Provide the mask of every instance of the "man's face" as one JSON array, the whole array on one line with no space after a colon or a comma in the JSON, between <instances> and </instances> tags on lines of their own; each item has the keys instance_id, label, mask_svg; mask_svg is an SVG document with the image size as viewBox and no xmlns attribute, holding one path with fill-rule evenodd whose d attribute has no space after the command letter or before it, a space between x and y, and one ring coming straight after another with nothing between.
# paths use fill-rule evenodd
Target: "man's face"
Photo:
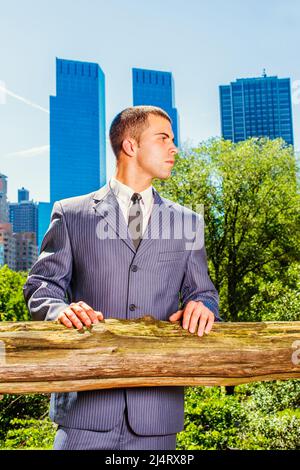
<instances>
[{"instance_id":1,"label":"man's face","mask_svg":"<svg viewBox=\"0 0 300 470\"><path fill-rule=\"evenodd\" d=\"M142 132L136 156L136 163L141 170L152 178L157 178L164 179L168 178L174 165L175 155L177 153L177 149L173 141L174 136L170 122L166 119L162 117L150 114L148 117L148 121L149 127Z\"/></svg>"}]
</instances>

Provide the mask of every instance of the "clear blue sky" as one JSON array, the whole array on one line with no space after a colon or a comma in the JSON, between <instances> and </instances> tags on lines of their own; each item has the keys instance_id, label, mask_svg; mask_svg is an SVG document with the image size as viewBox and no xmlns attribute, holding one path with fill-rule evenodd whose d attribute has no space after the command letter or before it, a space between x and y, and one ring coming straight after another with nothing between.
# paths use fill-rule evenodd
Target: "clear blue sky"
<instances>
[{"instance_id":1,"label":"clear blue sky","mask_svg":"<svg viewBox=\"0 0 300 470\"><path fill-rule=\"evenodd\" d=\"M290 77L295 88L293 109L295 144L296 149L300 150L300 61L299 57L300 31L300 0L253 0L249 3L242 0L150 0L38 0L0 0L0 79L9 91L29 102L0 92L0 171L8 176L8 195L11 202L17 199L17 187L25 186L35 200L49 200L49 116L46 112L30 105L34 103L48 110L50 94L55 94L55 57L77 60L98 62L106 76L106 108L107 130L114 115L122 109L132 104L131 69L135 67L172 71L175 82L175 98L180 117L181 141L195 144L212 136L220 136L220 125L218 85L228 83L238 77L260 76L264 67L268 75ZM108 178L114 170L114 158L107 144Z\"/></svg>"}]
</instances>

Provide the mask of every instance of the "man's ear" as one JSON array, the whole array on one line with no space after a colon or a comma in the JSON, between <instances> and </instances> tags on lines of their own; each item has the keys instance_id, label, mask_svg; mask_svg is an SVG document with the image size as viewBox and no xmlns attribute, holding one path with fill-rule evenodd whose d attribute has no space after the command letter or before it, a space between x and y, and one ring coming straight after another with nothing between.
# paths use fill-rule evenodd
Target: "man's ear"
<instances>
[{"instance_id":1,"label":"man's ear","mask_svg":"<svg viewBox=\"0 0 300 470\"><path fill-rule=\"evenodd\" d=\"M122 145L122 149L128 156L132 157L136 155L137 144L135 140L131 138L126 138L128 139L124 139Z\"/></svg>"}]
</instances>

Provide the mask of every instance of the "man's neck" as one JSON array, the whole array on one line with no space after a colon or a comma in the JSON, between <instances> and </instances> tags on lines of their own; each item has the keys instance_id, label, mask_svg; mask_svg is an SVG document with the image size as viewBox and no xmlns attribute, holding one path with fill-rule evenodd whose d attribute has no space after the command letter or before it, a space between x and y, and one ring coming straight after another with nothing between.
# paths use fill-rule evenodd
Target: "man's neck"
<instances>
[{"instance_id":1,"label":"man's neck","mask_svg":"<svg viewBox=\"0 0 300 470\"><path fill-rule=\"evenodd\" d=\"M131 188L134 192L138 192L139 193L145 190L151 186L152 182L152 178L150 177L144 177L141 175L134 175L131 173L122 171L118 169L117 169L115 174L114 177L115 179Z\"/></svg>"}]
</instances>

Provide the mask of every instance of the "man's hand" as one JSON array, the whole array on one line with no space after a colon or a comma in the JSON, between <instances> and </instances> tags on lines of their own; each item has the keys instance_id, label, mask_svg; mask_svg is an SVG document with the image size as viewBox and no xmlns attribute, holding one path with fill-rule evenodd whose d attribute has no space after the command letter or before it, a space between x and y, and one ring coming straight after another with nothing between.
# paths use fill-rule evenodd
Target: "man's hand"
<instances>
[{"instance_id":1,"label":"man's hand","mask_svg":"<svg viewBox=\"0 0 300 470\"><path fill-rule=\"evenodd\" d=\"M64 311L60 313L57 320L67 327L71 329L73 325L78 329L82 329L84 324L85 326L90 327L92 323L96 324L100 322L98 321L104 319L103 314L100 312L94 311L89 305L82 301L75 303L71 303Z\"/></svg>"},{"instance_id":2,"label":"man's hand","mask_svg":"<svg viewBox=\"0 0 300 470\"><path fill-rule=\"evenodd\" d=\"M172 322L178 321L183 315L183 321L182 325L184 329L187 329L192 333L194 333L198 327L198 335L202 336L204 331L207 335L212 327L215 319L215 315L200 301L189 301L184 310L179 310L171 315L168 319Z\"/></svg>"}]
</instances>

